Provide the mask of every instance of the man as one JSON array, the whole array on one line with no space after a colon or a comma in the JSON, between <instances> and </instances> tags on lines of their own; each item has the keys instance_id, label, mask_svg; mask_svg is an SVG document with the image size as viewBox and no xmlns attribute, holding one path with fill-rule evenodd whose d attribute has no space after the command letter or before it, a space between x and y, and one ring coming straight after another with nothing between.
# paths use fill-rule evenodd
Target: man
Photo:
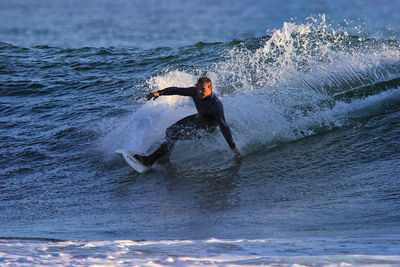
<instances>
[{"instance_id":1,"label":"man","mask_svg":"<svg viewBox=\"0 0 400 267\"><path fill-rule=\"evenodd\" d=\"M226 123L222 103L212 91L212 83L210 79L206 77L203 77L198 80L196 87L181 88L175 87L169 87L158 91L152 92L147 95L147 100L156 99L162 95L174 95L191 96L197 109L198 113L185 117L169 127L166 131L166 141L154 152L148 156L135 155L135 158L147 166L153 165L156 161L164 156L168 156L176 141L181 140L188 140L201 137L203 132L210 133L214 131L217 125L218 125L229 146L237 156L241 156L240 152L233 141L230 129Z\"/></svg>"}]
</instances>

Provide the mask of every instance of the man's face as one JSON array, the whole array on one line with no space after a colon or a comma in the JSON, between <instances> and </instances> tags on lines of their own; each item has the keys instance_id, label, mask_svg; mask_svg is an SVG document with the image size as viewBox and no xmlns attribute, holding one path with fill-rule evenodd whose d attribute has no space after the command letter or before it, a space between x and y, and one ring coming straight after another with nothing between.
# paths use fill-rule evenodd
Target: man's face
<instances>
[{"instance_id":1,"label":"man's face","mask_svg":"<svg viewBox=\"0 0 400 267\"><path fill-rule=\"evenodd\" d=\"M208 83L201 83L197 85L197 92L200 99L203 99L211 95L212 91L212 86Z\"/></svg>"}]
</instances>

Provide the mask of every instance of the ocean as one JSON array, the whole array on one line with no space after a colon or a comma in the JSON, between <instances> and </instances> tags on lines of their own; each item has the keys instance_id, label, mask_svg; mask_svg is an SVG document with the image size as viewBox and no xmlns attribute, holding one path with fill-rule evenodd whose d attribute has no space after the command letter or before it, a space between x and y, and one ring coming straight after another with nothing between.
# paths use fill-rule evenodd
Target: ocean
<instances>
[{"instance_id":1,"label":"ocean","mask_svg":"<svg viewBox=\"0 0 400 267\"><path fill-rule=\"evenodd\" d=\"M71 1L5 0L0 5L0 266L255 266L400 266L400 29L399 2L395 0L375 1L271 1L97 0ZM212 79L215 92L224 104L226 120L243 158L235 157L219 130L200 139L177 142L169 162L145 174L137 174L114 152L119 148L149 154L164 141L166 128L180 119L196 112L192 100L181 96L163 96L154 101L146 101L146 93L172 86L193 86L198 78L205 75Z\"/></svg>"}]
</instances>

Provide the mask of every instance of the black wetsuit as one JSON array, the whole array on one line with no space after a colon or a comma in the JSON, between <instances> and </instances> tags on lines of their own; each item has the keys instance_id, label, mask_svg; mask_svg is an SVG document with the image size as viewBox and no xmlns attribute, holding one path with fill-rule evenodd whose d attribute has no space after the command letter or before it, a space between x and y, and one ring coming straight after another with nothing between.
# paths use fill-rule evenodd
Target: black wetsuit
<instances>
[{"instance_id":1,"label":"black wetsuit","mask_svg":"<svg viewBox=\"0 0 400 267\"><path fill-rule=\"evenodd\" d=\"M223 107L222 103L214 93L203 99L199 98L196 87L182 88L174 87L170 87L157 92L161 95L174 95L191 96L197 109L198 113L185 117L169 127L166 131L166 141L154 152L148 156L137 156L137 158L147 165L151 165L156 161L162 157L169 154L177 140L188 140L200 137L204 135L204 131L209 134L214 131L217 125L220 127L222 133L231 149L235 148L231 132L225 120Z\"/></svg>"}]
</instances>

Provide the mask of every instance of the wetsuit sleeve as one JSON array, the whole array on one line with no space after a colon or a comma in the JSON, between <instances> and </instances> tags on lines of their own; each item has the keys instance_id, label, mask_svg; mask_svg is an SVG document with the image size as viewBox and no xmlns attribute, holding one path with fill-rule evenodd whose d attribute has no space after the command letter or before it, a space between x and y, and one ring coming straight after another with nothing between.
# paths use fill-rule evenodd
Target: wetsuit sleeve
<instances>
[{"instance_id":1,"label":"wetsuit sleeve","mask_svg":"<svg viewBox=\"0 0 400 267\"><path fill-rule=\"evenodd\" d=\"M216 120L219 126L222 133L228 144L231 149L235 148L236 146L233 140L233 138L230 129L225 120L224 113L223 109L221 108L218 112L216 116Z\"/></svg>"},{"instance_id":2,"label":"wetsuit sleeve","mask_svg":"<svg viewBox=\"0 0 400 267\"><path fill-rule=\"evenodd\" d=\"M196 92L196 88L194 87L183 88L177 87L169 87L162 90L161 90L156 91L161 95L176 95L187 96L191 96Z\"/></svg>"}]
</instances>

